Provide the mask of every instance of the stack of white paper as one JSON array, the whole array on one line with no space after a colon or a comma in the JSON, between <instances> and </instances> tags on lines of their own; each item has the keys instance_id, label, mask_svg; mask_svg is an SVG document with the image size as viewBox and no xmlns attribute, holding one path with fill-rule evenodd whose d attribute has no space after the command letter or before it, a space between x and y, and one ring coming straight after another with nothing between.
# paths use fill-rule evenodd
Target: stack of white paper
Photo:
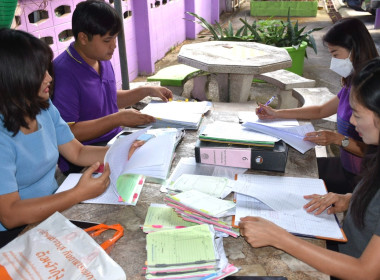
<instances>
[{"instance_id":1,"label":"stack of white paper","mask_svg":"<svg viewBox=\"0 0 380 280\"><path fill-rule=\"evenodd\" d=\"M254 131L246 128L240 124L236 123L216 121L214 123L206 125L199 135L199 139L202 141L206 141L226 143L247 145L266 146L273 147L275 143L281 139L271 136L270 135Z\"/></svg>"},{"instance_id":2,"label":"stack of white paper","mask_svg":"<svg viewBox=\"0 0 380 280\"><path fill-rule=\"evenodd\" d=\"M298 126L284 126L282 121L280 125L276 125L276 122L269 122L258 121L256 122L247 122L243 123L243 126L249 129L267 134L281 139L288 144L300 152L303 153L316 146L316 144L308 141L304 141L303 139L306 133L315 131L313 125L309 124Z\"/></svg>"},{"instance_id":3,"label":"stack of white paper","mask_svg":"<svg viewBox=\"0 0 380 280\"><path fill-rule=\"evenodd\" d=\"M162 180L166 179L170 169L176 141L176 132L159 135L151 139L142 146L137 149L128 161L128 154L131 146L138 137L146 132L149 129L147 128L121 138L118 138L110 148L105 157L105 162L109 163L111 172L110 177L110 185L103 194L96 198L84 201L87 203L114 204L128 204L121 200L116 185L118 178L124 174L136 174L158 179ZM57 193L74 187L78 182L82 174L70 174L58 189Z\"/></svg>"},{"instance_id":4,"label":"stack of white paper","mask_svg":"<svg viewBox=\"0 0 380 280\"><path fill-rule=\"evenodd\" d=\"M202 101L204 102L188 102L172 101L170 102L152 102L148 104L145 108L141 110L141 113L147 114L152 116L156 118L156 123L149 124L156 128L163 127L169 127L191 129L196 130L198 129L204 114L211 108L210 102Z\"/></svg>"}]
</instances>

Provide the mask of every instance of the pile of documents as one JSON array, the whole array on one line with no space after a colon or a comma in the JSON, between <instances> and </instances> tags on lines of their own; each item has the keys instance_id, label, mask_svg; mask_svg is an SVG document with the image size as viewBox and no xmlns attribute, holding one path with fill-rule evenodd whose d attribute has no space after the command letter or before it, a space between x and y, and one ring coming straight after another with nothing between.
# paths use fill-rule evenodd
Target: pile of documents
<instances>
[{"instance_id":1,"label":"pile of documents","mask_svg":"<svg viewBox=\"0 0 380 280\"><path fill-rule=\"evenodd\" d=\"M188 227L198 225L197 223L194 223L183 220L174 210L174 209L164 204L151 204L148 210L143 227L143 232L148 233L164 230L172 229L176 229Z\"/></svg>"},{"instance_id":2,"label":"pile of documents","mask_svg":"<svg viewBox=\"0 0 380 280\"><path fill-rule=\"evenodd\" d=\"M347 241L346 237L339 224L335 215L328 215L326 211L317 216L312 213L309 213L302 207L309 201L303 198L304 195L317 194L323 195L327 193L323 180L319 179L307 178L290 177L244 174L238 176L236 183L233 187L233 191L237 193L235 223L237 226L241 217L251 216L262 217L276 224L291 233L302 236L324 239L330 239L342 242Z\"/></svg>"},{"instance_id":3,"label":"pile of documents","mask_svg":"<svg viewBox=\"0 0 380 280\"><path fill-rule=\"evenodd\" d=\"M110 177L110 185L104 193L97 197L83 202L87 203L104 204L113 204L136 205L145 180L159 182L163 182L167 178L174 155L175 146L178 141L178 133L176 129L167 131L161 131L136 150L129 160L128 157L129 149L136 139L147 133L149 128L145 128L125 136L117 138L110 147L105 157L105 162L109 163L111 172ZM79 173L71 173L58 189L57 193L73 188L78 182L83 174Z\"/></svg>"},{"instance_id":4,"label":"pile of documents","mask_svg":"<svg viewBox=\"0 0 380 280\"><path fill-rule=\"evenodd\" d=\"M197 279L220 279L238 271L236 267L228 263L223 247L222 238L216 239L214 231L212 227L207 225L198 225L196 226L171 230L165 230L149 233L146 238L147 261L146 274L146 279L182 279L186 278Z\"/></svg>"},{"instance_id":5,"label":"pile of documents","mask_svg":"<svg viewBox=\"0 0 380 280\"><path fill-rule=\"evenodd\" d=\"M303 125L299 125L298 121L294 120L261 120L257 119L256 121L243 122L244 127L253 131L264 133L271 136L276 137L282 140L295 149L302 153L304 153L317 145L309 141L303 141L306 133L315 131L314 126L310 123Z\"/></svg>"},{"instance_id":6,"label":"pile of documents","mask_svg":"<svg viewBox=\"0 0 380 280\"><path fill-rule=\"evenodd\" d=\"M235 210L235 203L232 201L220 199L197 190L189 190L173 195L168 194L165 198L166 204L174 209L184 220L195 223L213 225L216 230L232 236L237 237L240 233L235 229L233 229L230 222L226 222L221 218L225 217L232 216Z\"/></svg>"},{"instance_id":7,"label":"pile of documents","mask_svg":"<svg viewBox=\"0 0 380 280\"><path fill-rule=\"evenodd\" d=\"M193 130L197 130L199 127L204 115L211 107L212 103L206 101L200 102L189 102L179 101L161 102L157 102L151 101L145 108L140 111L141 113L150 115L156 118L155 123L149 124L156 128L168 127L177 128L181 128Z\"/></svg>"},{"instance_id":8,"label":"pile of documents","mask_svg":"<svg viewBox=\"0 0 380 280\"><path fill-rule=\"evenodd\" d=\"M218 142L219 143L236 144L253 146L266 147L274 147L275 143L281 139L262 133L250 130L238 123L216 121L213 123L209 124L204 127L199 135L199 139L202 141Z\"/></svg>"}]
</instances>

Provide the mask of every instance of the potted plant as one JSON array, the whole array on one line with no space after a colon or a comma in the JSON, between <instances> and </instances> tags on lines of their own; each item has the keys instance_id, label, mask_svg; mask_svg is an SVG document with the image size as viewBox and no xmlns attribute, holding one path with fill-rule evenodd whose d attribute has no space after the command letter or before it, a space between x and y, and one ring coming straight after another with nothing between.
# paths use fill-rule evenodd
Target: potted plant
<instances>
[{"instance_id":1,"label":"potted plant","mask_svg":"<svg viewBox=\"0 0 380 280\"><path fill-rule=\"evenodd\" d=\"M260 43L285 48L291 57L293 62L292 67L286 69L299 75L303 74L304 57L307 57L306 47L309 47L313 49L316 54L318 52L314 38L311 33L312 33L323 28L315 28L308 31L305 31L306 26L300 27L298 23L298 20L293 24L290 19L290 9L288 9L288 14L287 21L269 18L264 20L256 20L251 23L244 19L240 18L242 25L235 33L230 22L229 21L227 28L223 28L217 21L214 26L209 23L203 18L194 13L187 12L198 19L197 23L200 24L211 33L210 40L231 41L247 41Z\"/></svg>"}]
</instances>

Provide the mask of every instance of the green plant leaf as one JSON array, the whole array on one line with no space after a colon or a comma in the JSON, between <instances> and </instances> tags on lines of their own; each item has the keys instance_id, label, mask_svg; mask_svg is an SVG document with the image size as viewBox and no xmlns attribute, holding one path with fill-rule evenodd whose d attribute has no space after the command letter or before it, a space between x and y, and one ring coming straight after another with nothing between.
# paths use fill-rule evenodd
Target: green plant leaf
<instances>
[{"instance_id":1,"label":"green plant leaf","mask_svg":"<svg viewBox=\"0 0 380 280\"><path fill-rule=\"evenodd\" d=\"M193 16L198 19L203 27L209 31L212 35L215 41L220 39L218 34L212 25L206 21L203 17L197 15L197 14L190 12L185 12L188 14Z\"/></svg>"}]
</instances>

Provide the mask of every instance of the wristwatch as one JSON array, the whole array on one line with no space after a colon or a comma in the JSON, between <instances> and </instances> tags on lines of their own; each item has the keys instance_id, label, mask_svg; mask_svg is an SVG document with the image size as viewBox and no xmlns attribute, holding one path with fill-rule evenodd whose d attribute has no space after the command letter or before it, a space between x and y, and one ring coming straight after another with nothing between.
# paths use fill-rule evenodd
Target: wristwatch
<instances>
[{"instance_id":1,"label":"wristwatch","mask_svg":"<svg viewBox=\"0 0 380 280\"><path fill-rule=\"evenodd\" d=\"M342 147L344 148L348 146L350 142L349 143L349 138L346 136L344 136L344 138L341 142Z\"/></svg>"}]
</instances>

